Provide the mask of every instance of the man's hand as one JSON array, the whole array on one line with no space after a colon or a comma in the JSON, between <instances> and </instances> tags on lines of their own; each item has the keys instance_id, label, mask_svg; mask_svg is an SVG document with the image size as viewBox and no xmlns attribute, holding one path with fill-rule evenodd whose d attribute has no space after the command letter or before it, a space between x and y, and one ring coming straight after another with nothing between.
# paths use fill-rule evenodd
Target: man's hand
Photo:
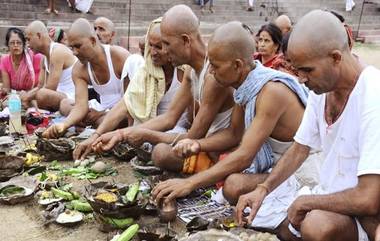
<instances>
[{"instance_id":1,"label":"man's hand","mask_svg":"<svg viewBox=\"0 0 380 241\"><path fill-rule=\"evenodd\" d=\"M240 196L238 202L236 206L236 218L238 222L238 224L242 226L246 223L251 224L257 213L262 204L263 201L267 194L267 190L263 188L259 187L258 186L255 190L249 193ZM246 207L250 207L251 211L247 219L245 219L244 211Z\"/></svg>"},{"instance_id":2,"label":"man's hand","mask_svg":"<svg viewBox=\"0 0 380 241\"><path fill-rule=\"evenodd\" d=\"M60 124L55 124L51 126L41 134L45 138L57 138L63 135L67 129L66 125L63 123L58 123Z\"/></svg>"},{"instance_id":3,"label":"man's hand","mask_svg":"<svg viewBox=\"0 0 380 241\"><path fill-rule=\"evenodd\" d=\"M94 133L95 134L91 136L87 139L77 145L73 152L73 159L75 160L79 160L77 159L83 160L87 155L89 153L92 151L92 144L94 143L98 136Z\"/></svg>"},{"instance_id":4,"label":"man's hand","mask_svg":"<svg viewBox=\"0 0 380 241\"><path fill-rule=\"evenodd\" d=\"M91 146L93 150L100 153L100 152L104 152L109 150L113 148L114 146L123 141L123 137L122 130L120 129L113 131L103 134L94 141Z\"/></svg>"},{"instance_id":5,"label":"man's hand","mask_svg":"<svg viewBox=\"0 0 380 241\"><path fill-rule=\"evenodd\" d=\"M311 209L307 207L306 202L310 195L308 196L301 196L296 199L291 205L288 209L288 219L289 221L296 230L299 230L302 222L304 219L306 215Z\"/></svg>"},{"instance_id":6,"label":"man's hand","mask_svg":"<svg viewBox=\"0 0 380 241\"><path fill-rule=\"evenodd\" d=\"M175 153L177 156L185 158L195 154L197 154L201 151L201 147L198 141L189 139L184 139L180 141L173 147L174 154Z\"/></svg>"},{"instance_id":7,"label":"man's hand","mask_svg":"<svg viewBox=\"0 0 380 241\"><path fill-rule=\"evenodd\" d=\"M375 241L380 241L380 226L379 224L376 230L376 232Z\"/></svg>"},{"instance_id":8,"label":"man's hand","mask_svg":"<svg viewBox=\"0 0 380 241\"><path fill-rule=\"evenodd\" d=\"M154 188L152 192L152 196L156 203L160 203L163 198L165 198L165 202L168 202L172 200L177 198L186 196L191 193L194 189L191 182L190 183L188 179L169 179L169 180L162 182L161 182Z\"/></svg>"},{"instance_id":9,"label":"man's hand","mask_svg":"<svg viewBox=\"0 0 380 241\"><path fill-rule=\"evenodd\" d=\"M90 108L85 118L84 118L86 126L87 125L94 125L94 122L95 124L97 120L103 116L104 116L105 112L103 111L98 111L94 109Z\"/></svg>"}]
</instances>

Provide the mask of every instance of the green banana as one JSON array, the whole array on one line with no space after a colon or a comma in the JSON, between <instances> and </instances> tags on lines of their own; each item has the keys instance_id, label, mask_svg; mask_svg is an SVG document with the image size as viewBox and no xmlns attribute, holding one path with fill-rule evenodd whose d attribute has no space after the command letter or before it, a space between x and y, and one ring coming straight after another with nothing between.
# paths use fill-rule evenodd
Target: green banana
<instances>
[{"instance_id":1,"label":"green banana","mask_svg":"<svg viewBox=\"0 0 380 241\"><path fill-rule=\"evenodd\" d=\"M134 202L139 190L140 184L139 186L139 182L135 183L129 186L129 188L125 196L126 196L127 201L132 203L133 202Z\"/></svg>"},{"instance_id":2,"label":"green banana","mask_svg":"<svg viewBox=\"0 0 380 241\"><path fill-rule=\"evenodd\" d=\"M63 191L59 189L53 188L51 188L51 190L55 197L64 198L62 199L70 201L74 199L73 195L69 192Z\"/></svg>"},{"instance_id":3,"label":"green banana","mask_svg":"<svg viewBox=\"0 0 380 241\"><path fill-rule=\"evenodd\" d=\"M129 228L125 230L117 240L118 241L127 241L131 240L138 231L139 229L139 225L137 224L135 224L129 227Z\"/></svg>"}]
</instances>

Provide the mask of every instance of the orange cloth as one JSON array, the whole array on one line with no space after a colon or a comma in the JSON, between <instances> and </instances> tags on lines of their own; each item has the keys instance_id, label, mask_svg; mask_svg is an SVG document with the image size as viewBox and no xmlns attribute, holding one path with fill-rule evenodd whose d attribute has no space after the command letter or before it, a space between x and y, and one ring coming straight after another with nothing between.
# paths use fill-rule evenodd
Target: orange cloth
<instances>
[{"instance_id":1,"label":"orange cloth","mask_svg":"<svg viewBox=\"0 0 380 241\"><path fill-rule=\"evenodd\" d=\"M195 155L193 155L185 159L184 158L184 162L182 172L186 174L192 174L200 172L208 169L214 164L212 160L209 157L206 152L200 152L199 154Z\"/></svg>"}]
</instances>

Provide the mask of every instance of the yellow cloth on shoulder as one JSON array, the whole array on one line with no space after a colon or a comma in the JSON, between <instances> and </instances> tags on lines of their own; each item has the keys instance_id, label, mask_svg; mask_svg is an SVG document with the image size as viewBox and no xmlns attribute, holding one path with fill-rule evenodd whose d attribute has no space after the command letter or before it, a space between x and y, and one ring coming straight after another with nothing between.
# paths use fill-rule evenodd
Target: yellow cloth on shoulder
<instances>
[{"instance_id":1,"label":"yellow cloth on shoulder","mask_svg":"<svg viewBox=\"0 0 380 241\"><path fill-rule=\"evenodd\" d=\"M147 32L145 44L145 54L144 56L145 62L144 66L140 68L130 81L130 82L124 95L124 100L130 115L138 122L144 122L156 116L157 112L157 107L165 93L166 84L165 81L165 76L162 67L158 67L153 64L148 38L150 32L153 27L161 23L162 18L157 18L150 25Z\"/></svg>"}]
</instances>

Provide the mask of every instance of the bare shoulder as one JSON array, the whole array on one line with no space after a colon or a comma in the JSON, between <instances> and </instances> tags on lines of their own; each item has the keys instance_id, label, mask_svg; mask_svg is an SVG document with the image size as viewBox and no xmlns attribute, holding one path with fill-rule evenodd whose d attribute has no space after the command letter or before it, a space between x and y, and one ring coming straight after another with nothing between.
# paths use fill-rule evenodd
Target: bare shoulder
<instances>
[{"instance_id":1,"label":"bare shoulder","mask_svg":"<svg viewBox=\"0 0 380 241\"><path fill-rule=\"evenodd\" d=\"M110 45L110 50L112 62L114 66L114 70L117 75L117 76L121 76L124 64L126 60L130 55L130 52L122 47L112 45L111 47Z\"/></svg>"},{"instance_id":2,"label":"bare shoulder","mask_svg":"<svg viewBox=\"0 0 380 241\"><path fill-rule=\"evenodd\" d=\"M265 84L260 92L258 97L260 98L271 99L271 102L275 101L277 102L278 101L282 103L287 102L292 98L290 97L296 97L295 93L284 84L280 82L276 81L270 81L266 84Z\"/></svg>"},{"instance_id":3,"label":"bare shoulder","mask_svg":"<svg viewBox=\"0 0 380 241\"><path fill-rule=\"evenodd\" d=\"M118 61L123 60L125 61L130 54L130 52L124 48L119 46L112 45L111 47L110 45L110 50L113 61L114 60Z\"/></svg>"}]
</instances>

